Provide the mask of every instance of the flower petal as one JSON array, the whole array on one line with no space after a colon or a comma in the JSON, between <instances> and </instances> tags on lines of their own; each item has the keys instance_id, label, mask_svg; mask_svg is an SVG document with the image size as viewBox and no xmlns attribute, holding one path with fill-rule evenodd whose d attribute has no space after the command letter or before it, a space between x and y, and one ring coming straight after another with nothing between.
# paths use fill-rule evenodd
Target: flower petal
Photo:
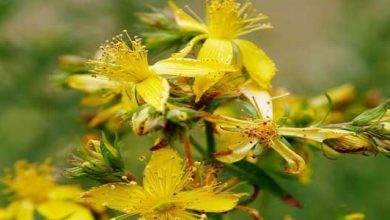
<instances>
[{"instance_id":1,"label":"flower petal","mask_svg":"<svg viewBox=\"0 0 390 220\"><path fill-rule=\"evenodd\" d=\"M200 35L196 36L189 41L185 47L178 52L171 55L172 58L183 58L185 57L191 52L198 42L208 37L207 36L206 34L205 34Z\"/></svg>"},{"instance_id":2,"label":"flower petal","mask_svg":"<svg viewBox=\"0 0 390 220\"><path fill-rule=\"evenodd\" d=\"M25 200L21 200L23 201L13 203L14 207L14 215L12 219L19 220L34 220L34 205L31 201Z\"/></svg>"},{"instance_id":3,"label":"flower petal","mask_svg":"<svg viewBox=\"0 0 390 220\"><path fill-rule=\"evenodd\" d=\"M72 88L82 91L86 92L91 93L99 91L106 89L115 89L118 85L116 82L111 80L105 76L101 75L87 74L78 74L74 75L71 75L71 76L67 78L67 84Z\"/></svg>"},{"instance_id":4,"label":"flower petal","mask_svg":"<svg viewBox=\"0 0 390 220\"><path fill-rule=\"evenodd\" d=\"M173 208L166 212L150 212L143 214L141 218L137 219L138 220L169 220L173 219L172 220L178 219L176 220L200 220L201 218L200 214L194 213L178 208Z\"/></svg>"},{"instance_id":5,"label":"flower petal","mask_svg":"<svg viewBox=\"0 0 390 220\"><path fill-rule=\"evenodd\" d=\"M79 219L88 220L94 220L94 218L91 212L86 208L82 206L75 203L64 201L50 201L39 205L37 209L39 213L40 214L44 217L48 219L56 219L77 220L81 220Z\"/></svg>"},{"instance_id":6,"label":"flower petal","mask_svg":"<svg viewBox=\"0 0 390 220\"><path fill-rule=\"evenodd\" d=\"M255 108L259 116L260 116L265 120L272 120L273 118L273 110L272 99L268 91L265 90L260 87L255 83L251 81L247 83L242 87L241 91L244 95L252 104Z\"/></svg>"},{"instance_id":7,"label":"flower petal","mask_svg":"<svg viewBox=\"0 0 390 220\"><path fill-rule=\"evenodd\" d=\"M82 97L80 105L84 107L94 107L104 105L112 101L118 94L114 92L110 92L110 93L103 94L95 93L89 94L83 97Z\"/></svg>"},{"instance_id":8,"label":"flower petal","mask_svg":"<svg viewBox=\"0 0 390 220\"><path fill-rule=\"evenodd\" d=\"M154 75L149 77L141 82L136 84L136 90L138 94L142 97L144 101L154 107L158 111L164 111L165 107L165 104L168 98L169 94L169 85L166 79Z\"/></svg>"},{"instance_id":9,"label":"flower petal","mask_svg":"<svg viewBox=\"0 0 390 220\"><path fill-rule=\"evenodd\" d=\"M123 108L121 104L118 104L113 106L98 113L88 124L91 127L95 127L102 123L106 121L110 118L114 116L120 112Z\"/></svg>"},{"instance_id":10,"label":"flower petal","mask_svg":"<svg viewBox=\"0 0 390 220\"><path fill-rule=\"evenodd\" d=\"M310 128L312 127L304 128L298 128L283 127L279 128L279 135L293 137L297 137L312 140L318 142L322 142L327 139L333 139L343 137L349 135L355 135L353 134L355 133L344 130L337 129L315 128L316 127Z\"/></svg>"},{"instance_id":11,"label":"flower petal","mask_svg":"<svg viewBox=\"0 0 390 220\"><path fill-rule=\"evenodd\" d=\"M198 60L186 58L169 58L171 59L166 59L158 62L150 67L154 72L159 75L170 75L186 77L193 77L205 75L216 72L221 71L227 72L231 71L235 71L236 69L235 67L227 63L219 63L214 61L204 60Z\"/></svg>"},{"instance_id":12,"label":"flower petal","mask_svg":"<svg viewBox=\"0 0 390 220\"><path fill-rule=\"evenodd\" d=\"M148 208L151 208L146 206L144 201L146 197L145 192L142 187L133 184L117 183L111 183L107 184L93 188L85 193L81 197L81 201L91 205L94 207L103 206L129 214L136 214L144 211Z\"/></svg>"},{"instance_id":13,"label":"flower petal","mask_svg":"<svg viewBox=\"0 0 390 220\"><path fill-rule=\"evenodd\" d=\"M256 138L251 138L243 137L241 133L239 132L230 132L224 131L223 133L219 132L221 133L218 137L221 141L219 145L224 146L224 149L215 153L217 154L215 155L216 159L222 162L230 164L238 161L241 160L247 156L250 152L253 147L258 143L258 139Z\"/></svg>"},{"instance_id":14,"label":"flower petal","mask_svg":"<svg viewBox=\"0 0 390 220\"><path fill-rule=\"evenodd\" d=\"M270 83L276 72L275 66L272 60L259 48L253 43L249 41L237 39L233 42L239 47L240 50L242 62L249 74L252 80L253 80L260 86L265 89L267 89L271 87Z\"/></svg>"},{"instance_id":15,"label":"flower petal","mask_svg":"<svg viewBox=\"0 0 390 220\"><path fill-rule=\"evenodd\" d=\"M305 166L305 162L302 157L297 154L288 147L287 145L277 138L275 138L272 145L271 146L274 150L286 160L288 166L286 169L287 172L294 174L298 174L304 170Z\"/></svg>"},{"instance_id":16,"label":"flower petal","mask_svg":"<svg viewBox=\"0 0 390 220\"><path fill-rule=\"evenodd\" d=\"M225 74L223 73L225 72L217 72L213 73L209 73L208 75L200 76L196 77L194 82L193 89L195 95L196 100L194 101L198 102L206 91L208 90L219 81L222 79Z\"/></svg>"},{"instance_id":17,"label":"flower petal","mask_svg":"<svg viewBox=\"0 0 390 220\"><path fill-rule=\"evenodd\" d=\"M174 15L175 20L177 24L182 31L189 32L197 32L206 33L207 29L205 25L200 23L195 19L189 15L176 5L173 1L169 1L168 3Z\"/></svg>"},{"instance_id":18,"label":"flower petal","mask_svg":"<svg viewBox=\"0 0 390 220\"><path fill-rule=\"evenodd\" d=\"M187 191L181 192L177 195L177 200L184 203L184 208L204 212L213 212L217 213L229 211L235 207L241 195L230 193L216 193L209 190L195 190L191 191Z\"/></svg>"},{"instance_id":19,"label":"flower petal","mask_svg":"<svg viewBox=\"0 0 390 220\"><path fill-rule=\"evenodd\" d=\"M198 59L202 60L205 59L215 60L220 63L231 64L233 57L233 46L232 41L223 39L215 38L208 38L203 45L198 55Z\"/></svg>"},{"instance_id":20,"label":"flower petal","mask_svg":"<svg viewBox=\"0 0 390 220\"><path fill-rule=\"evenodd\" d=\"M149 162L146 167L143 182L144 188L150 195L154 195L159 198L166 198L181 190L187 182L189 175L187 178L188 173L185 171L185 167L182 160L177 153L177 152L170 148L164 148L153 152L152 156Z\"/></svg>"},{"instance_id":21,"label":"flower petal","mask_svg":"<svg viewBox=\"0 0 390 220\"><path fill-rule=\"evenodd\" d=\"M203 60L216 60L217 63L231 64L233 57L233 46L231 41L222 39L213 38L209 38L203 45L198 55L198 59ZM223 77L226 70L221 69L214 72L215 73L210 73L204 76L195 77L195 81L193 87L194 92L196 96L196 100L199 101L202 95L215 84ZM236 70L230 71L232 72Z\"/></svg>"},{"instance_id":22,"label":"flower petal","mask_svg":"<svg viewBox=\"0 0 390 220\"><path fill-rule=\"evenodd\" d=\"M79 197L83 192L78 186L68 185L57 185L51 189L48 195L49 198L54 200L57 199L75 199Z\"/></svg>"}]
</instances>

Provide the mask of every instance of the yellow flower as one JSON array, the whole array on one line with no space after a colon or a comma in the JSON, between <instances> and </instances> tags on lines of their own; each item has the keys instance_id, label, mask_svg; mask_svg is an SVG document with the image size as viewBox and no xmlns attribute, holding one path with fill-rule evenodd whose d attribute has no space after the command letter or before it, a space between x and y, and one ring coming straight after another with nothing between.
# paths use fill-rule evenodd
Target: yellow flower
<instances>
[{"instance_id":1,"label":"yellow flower","mask_svg":"<svg viewBox=\"0 0 390 220\"><path fill-rule=\"evenodd\" d=\"M164 111L165 104L169 96L169 86L168 81L161 75L170 75L188 77L207 74L210 72L221 71L231 71L235 69L232 66L225 64L206 62L190 59L168 59L159 61L153 65L149 66L148 61L147 51L139 38L131 39L125 30L130 45L123 39L123 35L119 35L113 38L112 41L101 47L100 56L93 60L88 61L92 68L93 73L104 76L98 78L91 74L89 81L83 76L73 76L70 83L85 90L94 90L100 87L120 88L121 93L127 93L132 104L137 103L135 96L136 93L147 103L154 107L159 111Z\"/></svg>"},{"instance_id":2,"label":"yellow flower","mask_svg":"<svg viewBox=\"0 0 390 220\"><path fill-rule=\"evenodd\" d=\"M192 39L184 49L175 55L175 57L185 57L199 41L206 39L198 55L200 59L215 58L222 62L234 63L240 66L243 65L249 74L250 78L262 88L267 90L270 86L270 82L275 74L276 70L275 66L271 59L258 47L253 43L247 40L239 39L242 36L258 30L273 28L269 23L262 23L263 20L268 19L266 15L256 13L249 9L251 6L249 2L246 2L242 5L234 0L206 0L206 13L207 17L206 22L201 21L197 16L193 17L188 14L181 9L171 0L169 4L173 12L177 24L182 31L195 32L200 34ZM205 92L216 83L224 77L224 71L220 72L196 77L193 88L198 101L204 92Z\"/></svg>"},{"instance_id":3,"label":"yellow flower","mask_svg":"<svg viewBox=\"0 0 390 220\"><path fill-rule=\"evenodd\" d=\"M92 213L86 208L76 202L76 199L83 193L79 187L71 185L58 185L53 177L52 173L53 169L49 162L44 163L39 165L35 164L31 164L25 161L18 161L15 165L14 171L8 170L6 176L0 180L8 189L5 191L13 195L13 202L5 208L0 210L0 219L33 220L35 211L37 212L46 219L56 219L77 220L81 219L86 220L90 220L94 219Z\"/></svg>"},{"instance_id":4,"label":"yellow flower","mask_svg":"<svg viewBox=\"0 0 390 220\"><path fill-rule=\"evenodd\" d=\"M136 215L140 216L140 219L150 220L154 219L163 220L179 219L186 220L198 219L201 215L188 210L198 211L202 213L207 212L214 212L218 213L228 211L234 208L238 201L240 194L216 192L216 185L195 186L194 182L192 169L183 164L183 160L178 155L175 151L169 148L165 148L153 152L151 159L147 165L144 175L143 186L138 185L134 182L127 183L113 183L104 185L94 188L87 192L82 196L83 200L89 204L98 205L102 204L108 207L126 213L118 218Z\"/></svg>"},{"instance_id":5,"label":"yellow flower","mask_svg":"<svg viewBox=\"0 0 390 220\"><path fill-rule=\"evenodd\" d=\"M288 144L283 140L282 136L287 136L303 138L318 142L323 142L324 140L338 138L354 134L343 130L317 128L315 127L302 128L280 127L273 121L273 116L272 99L269 93L259 88L252 83L248 85L243 89L243 93L252 103L256 110L258 117L250 120L244 120L221 115L216 112L213 115L205 114L204 118L209 121L215 123L218 130L219 137L222 141L223 150L216 153L216 158L221 161L227 163L232 163L240 160L251 154L251 150L258 144L263 146L272 148L286 160L288 166L287 171L291 173L300 173L305 167L305 162L301 157L288 147Z\"/></svg>"}]
</instances>

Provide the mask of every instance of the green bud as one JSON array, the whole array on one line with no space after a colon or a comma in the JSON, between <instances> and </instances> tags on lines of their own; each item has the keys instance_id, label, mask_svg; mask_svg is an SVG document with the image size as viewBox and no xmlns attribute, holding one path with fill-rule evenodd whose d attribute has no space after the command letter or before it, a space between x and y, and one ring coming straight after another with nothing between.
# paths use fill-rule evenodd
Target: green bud
<instances>
[{"instance_id":1,"label":"green bud","mask_svg":"<svg viewBox=\"0 0 390 220\"><path fill-rule=\"evenodd\" d=\"M71 160L72 167L65 170L65 176L71 178L87 176L103 182L114 181L121 181L125 173L123 161L120 152L119 148L116 144L112 145L106 138L104 134L102 141L96 140L89 140L87 144L83 145L78 152L73 155L73 160Z\"/></svg>"},{"instance_id":2,"label":"green bud","mask_svg":"<svg viewBox=\"0 0 390 220\"><path fill-rule=\"evenodd\" d=\"M383 103L375 108L368 110L359 115L352 121L352 125L357 126L366 126L371 124L377 122L387 115L387 112L390 107L390 100L388 100Z\"/></svg>"},{"instance_id":3,"label":"green bud","mask_svg":"<svg viewBox=\"0 0 390 220\"><path fill-rule=\"evenodd\" d=\"M369 127L368 130L373 132L373 133L378 135L379 136L388 136L390 139L390 122L381 122L383 123L376 124Z\"/></svg>"},{"instance_id":4,"label":"green bud","mask_svg":"<svg viewBox=\"0 0 390 220\"><path fill-rule=\"evenodd\" d=\"M182 124L189 120L190 119L195 116L196 112L195 111L191 109L181 108L176 108L178 109L173 109L168 111L166 115L167 120L178 124Z\"/></svg>"}]
</instances>

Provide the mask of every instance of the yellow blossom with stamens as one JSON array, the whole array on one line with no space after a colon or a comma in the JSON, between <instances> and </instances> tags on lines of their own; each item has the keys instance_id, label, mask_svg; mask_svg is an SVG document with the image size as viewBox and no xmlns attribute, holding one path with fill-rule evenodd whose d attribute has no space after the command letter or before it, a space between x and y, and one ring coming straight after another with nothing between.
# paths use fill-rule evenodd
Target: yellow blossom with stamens
<instances>
[{"instance_id":1,"label":"yellow blossom with stamens","mask_svg":"<svg viewBox=\"0 0 390 220\"><path fill-rule=\"evenodd\" d=\"M91 220L94 218L90 210L77 203L77 199L82 194L82 190L79 187L71 185L60 185L56 183L53 174L53 168L49 162L46 162L42 164L31 164L25 161L17 161L14 170L7 170L6 176L0 179L0 183L4 184L7 187L5 192L13 196L12 202L5 208L0 210L0 219L30 220L34 220L34 212L37 212L46 219Z\"/></svg>"},{"instance_id":2,"label":"yellow blossom with stamens","mask_svg":"<svg viewBox=\"0 0 390 220\"><path fill-rule=\"evenodd\" d=\"M337 129L329 129L313 127L303 128L299 128L281 127L276 124L273 119L273 109L272 98L269 93L259 88L255 85L248 85L243 92L247 99L251 101L257 113L257 118L252 118L244 120L218 114L218 110L213 114L204 113L205 120L215 123L223 148L221 151L216 153L216 158L222 162L231 163L241 160L251 154L251 150L258 144L273 149L284 158L287 163L287 172L296 174L302 172L305 167L305 162L301 156L294 152L282 138L284 136L303 138L322 143L325 140L338 138L353 135L353 133L348 131Z\"/></svg>"},{"instance_id":3,"label":"yellow blossom with stamens","mask_svg":"<svg viewBox=\"0 0 390 220\"><path fill-rule=\"evenodd\" d=\"M107 113L108 116L122 108L130 108L138 102L136 94L140 96L144 101L152 106L159 111L164 111L166 102L169 96L169 85L167 80L162 76L167 75L190 77L207 74L218 71L233 71L236 69L229 64L202 60L186 59L187 58L162 60L152 65L148 65L148 56L146 48L141 43L141 39L136 37L132 40L125 30L127 40L124 39L122 34L117 36L100 48L100 53L98 57L88 62L91 65L93 74L89 75L89 79L84 75L77 75L71 76L68 82L73 87L87 91L99 88L107 88L111 89L115 88L117 93L119 92L130 101L125 102L127 106L120 105L113 109L110 109Z\"/></svg>"},{"instance_id":4,"label":"yellow blossom with stamens","mask_svg":"<svg viewBox=\"0 0 390 220\"><path fill-rule=\"evenodd\" d=\"M270 83L276 71L275 65L269 57L258 47L250 41L239 38L257 30L273 28L269 23L262 23L268 17L260 13L255 13L251 8L250 2L246 2L242 5L235 0L206 0L206 19L205 23L194 14L195 18L191 16L181 9L171 0L169 4L173 12L177 24L182 31L195 32L200 33L191 40L185 48L173 56L178 57L185 57L193 48L199 42L206 39L198 55L199 59L216 58L221 62L227 62L234 63L245 68L251 78L260 88L267 89L271 87ZM221 79L225 76L223 70L219 72L196 77L193 87L197 100L209 89Z\"/></svg>"},{"instance_id":5,"label":"yellow blossom with stamens","mask_svg":"<svg viewBox=\"0 0 390 220\"><path fill-rule=\"evenodd\" d=\"M113 219L117 219L137 215L140 219L151 220L155 219L162 220L169 220L174 219L191 220L200 219L201 213L214 212L219 213L228 211L234 208L242 194L236 194L216 191L217 185L208 185L198 186L194 177L194 169L185 165L183 161L173 149L169 148L164 148L153 152L152 156L146 167L142 186L135 182L125 183L111 183L94 188L84 194L82 197L85 202L95 205L103 205L122 212L126 214Z\"/></svg>"}]
</instances>

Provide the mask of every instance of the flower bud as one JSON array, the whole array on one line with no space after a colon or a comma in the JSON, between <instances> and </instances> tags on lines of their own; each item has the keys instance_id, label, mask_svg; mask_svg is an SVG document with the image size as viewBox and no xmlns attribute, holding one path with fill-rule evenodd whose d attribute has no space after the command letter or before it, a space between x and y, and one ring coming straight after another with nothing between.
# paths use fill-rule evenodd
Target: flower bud
<instances>
[{"instance_id":1,"label":"flower bud","mask_svg":"<svg viewBox=\"0 0 390 220\"><path fill-rule=\"evenodd\" d=\"M101 141L97 140L89 140L87 144L83 145L79 151L73 155L73 159L71 163L74 167L66 169L65 174L68 177L72 178L77 177L88 176L96 179L102 181L120 181L122 176L124 175L124 166L123 162L118 146L110 144L107 140L103 134L103 138Z\"/></svg>"},{"instance_id":2,"label":"flower bud","mask_svg":"<svg viewBox=\"0 0 390 220\"><path fill-rule=\"evenodd\" d=\"M388 112L388 109L390 109L390 100L388 100L383 103L375 108L368 110L359 115L352 121L352 125L357 126L366 126L372 124L373 122L377 122L382 119L386 117Z\"/></svg>"},{"instance_id":3,"label":"flower bud","mask_svg":"<svg viewBox=\"0 0 390 220\"><path fill-rule=\"evenodd\" d=\"M370 125L369 130L374 132L380 135L390 135L390 122L384 122L380 123L376 125L371 126Z\"/></svg>"},{"instance_id":4,"label":"flower bud","mask_svg":"<svg viewBox=\"0 0 390 220\"><path fill-rule=\"evenodd\" d=\"M374 150L372 145L369 140L365 136L357 135L346 135L348 136L343 136L339 138L329 139L324 140L324 143L328 146L337 151L341 153L359 153L368 151L372 151Z\"/></svg>"},{"instance_id":5,"label":"flower bud","mask_svg":"<svg viewBox=\"0 0 390 220\"><path fill-rule=\"evenodd\" d=\"M181 109L176 109L170 110L167 112L166 117L169 121L180 124L187 121L188 120L196 114L196 112L195 111L190 109L180 108Z\"/></svg>"},{"instance_id":6,"label":"flower bud","mask_svg":"<svg viewBox=\"0 0 390 220\"><path fill-rule=\"evenodd\" d=\"M144 135L154 130L155 130L165 126L165 120L163 116L152 107L147 105L146 106L133 114L132 119L132 128L134 132L138 135Z\"/></svg>"}]
</instances>

